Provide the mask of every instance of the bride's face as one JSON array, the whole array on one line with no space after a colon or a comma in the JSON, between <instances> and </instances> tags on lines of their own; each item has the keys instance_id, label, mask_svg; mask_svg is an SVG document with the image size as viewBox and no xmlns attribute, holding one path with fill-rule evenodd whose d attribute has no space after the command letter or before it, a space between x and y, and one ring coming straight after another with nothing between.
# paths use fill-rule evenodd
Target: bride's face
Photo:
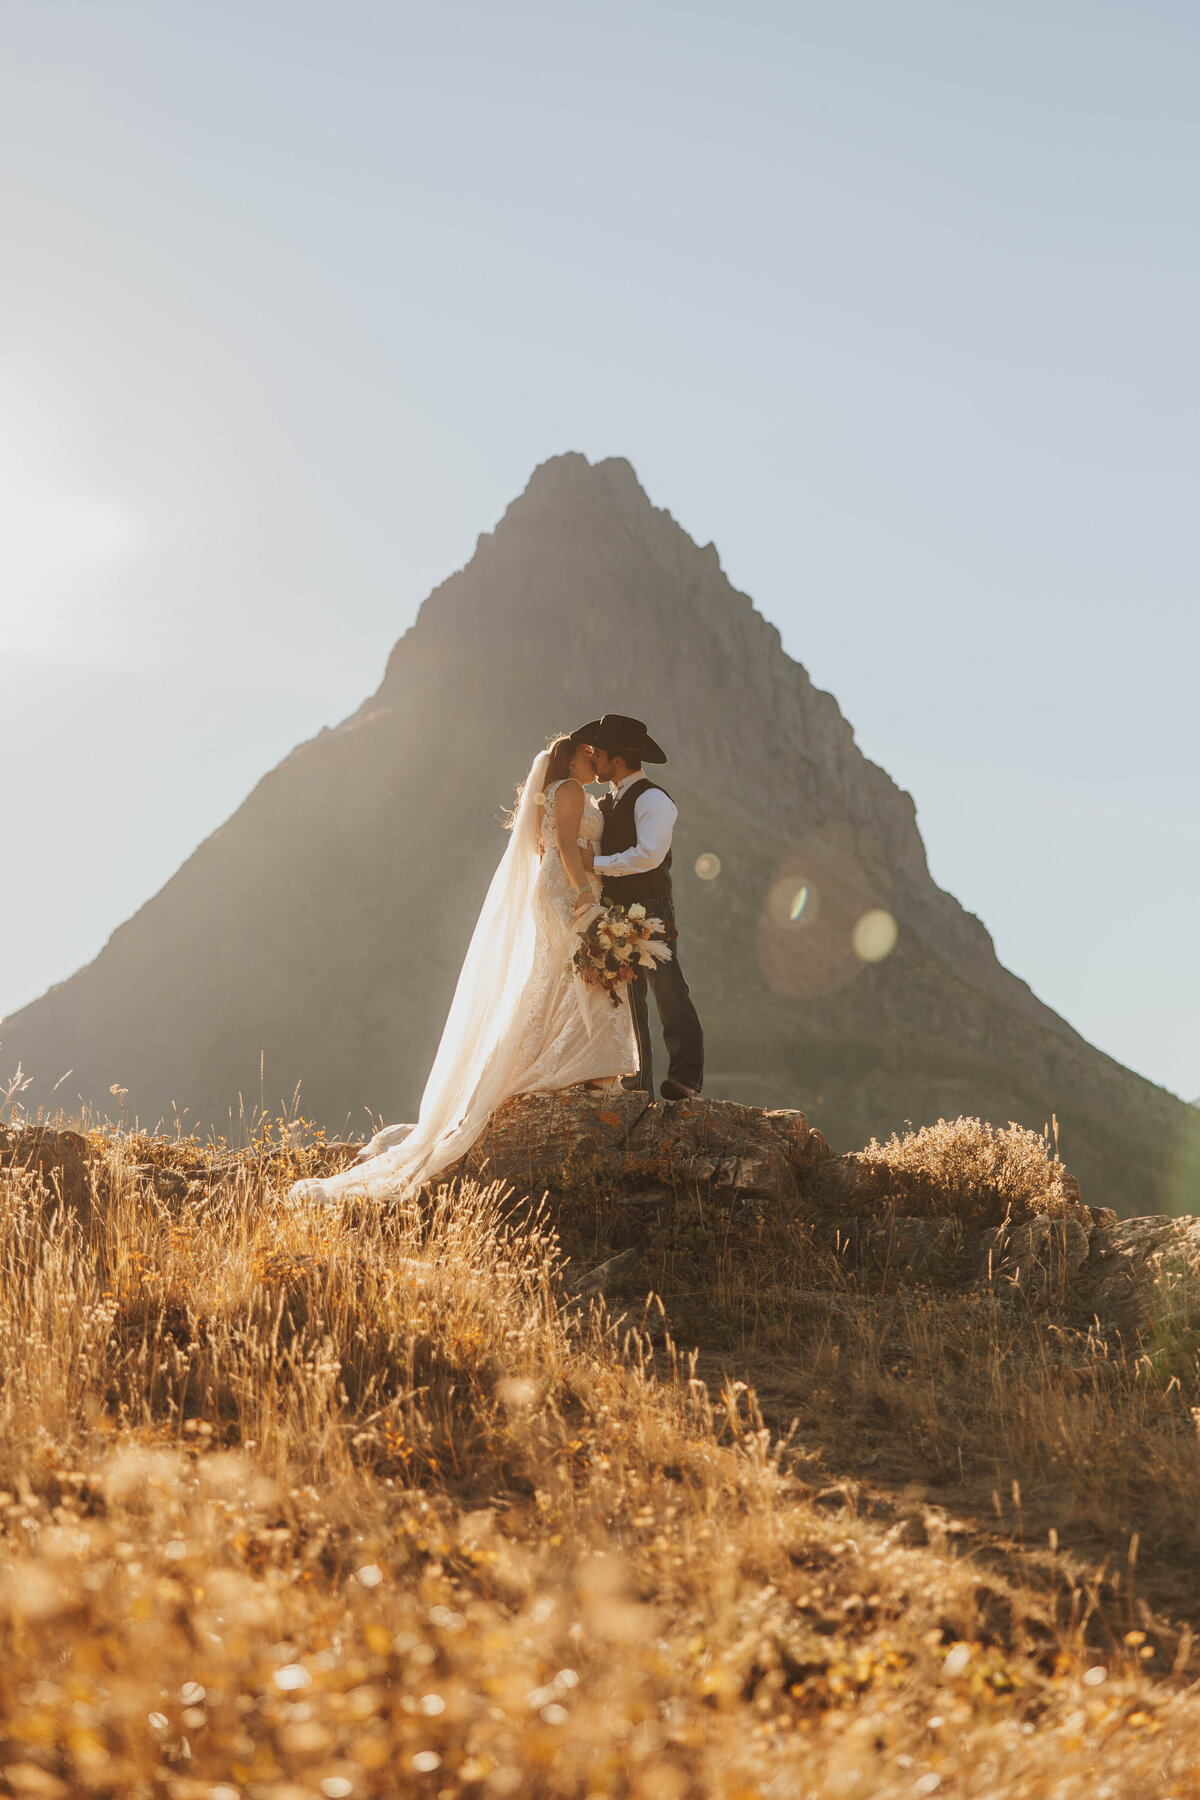
<instances>
[{"instance_id":1,"label":"bride's face","mask_svg":"<svg viewBox=\"0 0 1200 1800\"><path fill-rule=\"evenodd\" d=\"M584 785L593 782L596 778L596 763L591 748L581 744L576 747L569 765L569 774Z\"/></svg>"}]
</instances>

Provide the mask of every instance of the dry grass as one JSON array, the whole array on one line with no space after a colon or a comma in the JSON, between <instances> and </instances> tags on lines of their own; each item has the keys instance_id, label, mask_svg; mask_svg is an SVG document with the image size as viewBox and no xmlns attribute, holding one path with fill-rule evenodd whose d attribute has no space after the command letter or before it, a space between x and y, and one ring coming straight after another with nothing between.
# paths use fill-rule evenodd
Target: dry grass
<instances>
[{"instance_id":1,"label":"dry grass","mask_svg":"<svg viewBox=\"0 0 1200 1800\"><path fill-rule=\"evenodd\" d=\"M647 1311L655 1340L559 1302L559 1250L545 1220L510 1229L496 1191L444 1192L425 1212L330 1216L289 1208L281 1192L304 1152L260 1145L214 1185L208 1153L110 1136L90 1236L20 1176L0 1176L0 1712L0 1775L14 1794L349 1800L358 1796L823 1796L1200 1795L1200 1704L1184 1680L1191 1645L1175 1625L1142 1619L1127 1540L1118 1594L1063 1545L1013 1549L1039 1483L1090 1491L1098 1511L1128 1516L1142 1454L1175 1530L1195 1492L1197 1445L1182 1380L1076 1336L1063 1355L1049 1325L956 1295L857 1291L784 1227L708 1225L660 1251L665 1303L707 1333L709 1362L758 1370L776 1411L801 1413L799 1438L780 1450L739 1382L701 1384ZM1003 1488L993 1539L926 1498L895 1505L920 1450L928 1481ZM168 1204L134 1166L177 1169L195 1185ZM859 1465L877 1453L884 1461L874 1489Z\"/></svg>"},{"instance_id":2,"label":"dry grass","mask_svg":"<svg viewBox=\"0 0 1200 1800\"><path fill-rule=\"evenodd\" d=\"M996 1225L1007 1218L1016 1225L1036 1215L1085 1214L1078 1185L1058 1157L1049 1132L1039 1134L1013 1123L1001 1129L974 1118L959 1118L890 1137L883 1145L873 1139L857 1157L866 1186L887 1192L900 1208L918 1214L953 1214L969 1226Z\"/></svg>"}]
</instances>

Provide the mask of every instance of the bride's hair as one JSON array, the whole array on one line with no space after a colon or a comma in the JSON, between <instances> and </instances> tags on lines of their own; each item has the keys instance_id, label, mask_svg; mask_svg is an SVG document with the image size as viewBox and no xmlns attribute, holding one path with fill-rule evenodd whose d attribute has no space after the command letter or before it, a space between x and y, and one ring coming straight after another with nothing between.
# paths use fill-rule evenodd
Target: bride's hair
<instances>
[{"instance_id":1,"label":"bride's hair","mask_svg":"<svg viewBox=\"0 0 1200 1800\"><path fill-rule=\"evenodd\" d=\"M568 776L570 763L576 746L569 735L557 735L548 745L548 763L544 782L547 787L553 783L564 779Z\"/></svg>"},{"instance_id":2,"label":"bride's hair","mask_svg":"<svg viewBox=\"0 0 1200 1800\"><path fill-rule=\"evenodd\" d=\"M547 789L555 782L566 778L575 746L570 736L562 733L550 740L546 751L542 753L546 760L542 768L540 786L543 791ZM514 829L524 800L526 787L537 778L541 756L527 780L518 791L516 802L511 813L506 816L504 822L509 832Z\"/></svg>"}]
</instances>

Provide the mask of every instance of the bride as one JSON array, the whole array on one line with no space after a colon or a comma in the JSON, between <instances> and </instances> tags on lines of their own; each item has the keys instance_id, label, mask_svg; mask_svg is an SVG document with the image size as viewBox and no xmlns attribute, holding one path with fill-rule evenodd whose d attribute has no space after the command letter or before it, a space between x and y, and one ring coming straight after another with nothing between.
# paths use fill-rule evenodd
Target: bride
<instances>
[{"instance_id":1,"label":"bride","mask_svg":"<svg viewBox=\"0 0 1200 1800\"><path fill-rule=\"evenodd\" d=\"M458 1160L478 1138L495 1107L514 1095L583 1086L605 1091L638 1068L634 1022L624 990L617 1005L576 976L570 964L579 936L600 900L601 882L592 865L604 823L598 804L584 789L597 776L591 748L560 735L534 761L510 822L510 841L491 883L468 949L414 1126L392 1126L375 1135L352 1167L335 1177L298 1182L291 1195L328 1204L351 1194L382 1200L428 1180Z\"/></svg>"}]
</instances>

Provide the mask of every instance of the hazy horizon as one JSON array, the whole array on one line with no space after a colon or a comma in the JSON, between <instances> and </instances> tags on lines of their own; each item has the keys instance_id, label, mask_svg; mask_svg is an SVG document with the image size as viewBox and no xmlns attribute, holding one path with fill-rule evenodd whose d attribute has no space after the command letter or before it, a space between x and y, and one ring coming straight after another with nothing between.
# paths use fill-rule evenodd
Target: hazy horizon
<instances>
[{"instance_id":1,"label":"hazy horizon","mask_svg":"<svg viewBox=\"0 0 1200 1800\"><path fill-rule=\"evenodd\" d=\"M430 589L464 563L539 462L568 449L629 458L652 500L707 543L819 686L832 691L867 754L914 796L934 878L985 921L1006 964L1098 1047L1188 1099L1200 1094L1200 968L1188 923L1200 869L1200 774L1195 753L1197 249L1194 227L1200 22L1181 6L1031 5L970 17L949 4L812 6L614 5L585 17L543 5L412 7L157 2L65 12L15 0L0 27L0 170L10 269L0 289L0 748L10 780L0 1013L12 1013L89 959L293 746L356 708Z\"/></svg>"}]
</instances>

